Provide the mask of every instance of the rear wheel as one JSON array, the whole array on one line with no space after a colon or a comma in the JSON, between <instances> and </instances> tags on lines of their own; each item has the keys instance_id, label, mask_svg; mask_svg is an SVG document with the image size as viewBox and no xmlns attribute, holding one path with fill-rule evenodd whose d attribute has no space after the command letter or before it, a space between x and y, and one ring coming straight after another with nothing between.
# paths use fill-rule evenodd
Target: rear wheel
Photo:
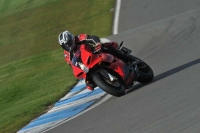
<instances>
[{"instance_id":1,"label":"rear wheel","mask_svg":"<svg viewBox=\"0 0 200 133\"><path fill-rule=\"evenodd\" d=\"M137 60L142 61L141 63L137 65L138 67L139 75L137 79L138 82L143 83L147 83L152 81L154 77L154 75L153 71L150 66L140 59L136 57L133 57Z\"/></svg>"},{"instance_id":2,"label":"rear wheel","mask_svg":"<svg viewBox=\"0 0 200 133\"><path fill-rule=\"evenodd\" d=\"M110 71L102 69L101 71L97 73L93 76L93 80L96 84L98 86L103 90L108 93L114 96L121 97L119 96L125 95L126 90L121 79L118 75L117 73Z\"/></svg>"}]
</instances>

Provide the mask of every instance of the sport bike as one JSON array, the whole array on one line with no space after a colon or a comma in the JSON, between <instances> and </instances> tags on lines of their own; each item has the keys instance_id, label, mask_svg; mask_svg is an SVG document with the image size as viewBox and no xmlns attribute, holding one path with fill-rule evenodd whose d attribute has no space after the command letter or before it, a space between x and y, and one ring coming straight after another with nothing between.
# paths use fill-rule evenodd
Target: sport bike
<instances>
[{"instance_id":1,"label":"sport bike","mask_svg":"<svg viewBox=\"0 0 200 133\"><path fill-rule=\"evenodd\" d=\"M79 49L75 52L73 57L72 60L72 67L75 77L81 79L85 79L86 83L90 84L88 83L94 84L99 87L106 92L114 96L118 97L126 94L126 91L132 87L136 81L142 83L147 83L153 80L154 74L150 66L140 59L136 57L132 56L135 60L136 61L130 62L126 62L121 59L118 58L111 54L103 52L94 53L92 52L94 48L94 47L89 44L82 44ZM121 42L119 50L120 50L126 54L130 55L131 51L131 50L125 47L121 47L123 42Z\"/></svg>"}]
</instances>

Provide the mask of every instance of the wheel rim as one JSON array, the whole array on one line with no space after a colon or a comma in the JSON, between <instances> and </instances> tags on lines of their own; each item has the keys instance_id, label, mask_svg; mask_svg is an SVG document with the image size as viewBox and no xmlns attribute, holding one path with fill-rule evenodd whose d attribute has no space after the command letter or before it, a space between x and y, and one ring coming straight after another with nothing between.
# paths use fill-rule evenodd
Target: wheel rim
<instances>
[{"instance_id":1,"label":"wheel rim","mask_svg":"<svg viewBox=\"0 0 200 133\"><path fill-rule=\"evenodd\" d=\"M145 73L148 73L152 70L150 70L148 65L144 62L138 58L134 57L134 59L138 61L142 61L143 62L137 65L137 66L140 72L141 71Z\"/></svg>"},{"instance_id":2,"label":"wheel rim","mask_svg":"<svg viewBox=\"0 0 200 133\"><path fill-rule=\"evenodd\" d=\"M117 77L115 80L111 81L108 75L108 73L113 76L116 77L110 73L106 70L101 70L103 71L100 71L101 76L104 81L110 85L116 88L120 88L121 86L119 81Z\"/></svg>"},{"instance_id":3,"label":"wheel rim","mask_svg":"<svg viewBox=\"0 0 200 133\"><path fill-rule=\"evenodd\" d=\"M119 86L120 88L120 85L118 81L117 80L111 81L111 80L104 77L103 76L104 80L105 81L109 84L113 86L118 88Z\"/></svg>"},{"instance_id":4,"label":"wheel rim","mask_svg":"<svg viewBox=\"0 0 200 133\"><path fill-rule=\"evenodd\" d=\"M150 70L147 64L145 63L142 63L138 64L138 69L141 71L145 73L149 73L150 71Z\"/></svg>"}]
</instances>

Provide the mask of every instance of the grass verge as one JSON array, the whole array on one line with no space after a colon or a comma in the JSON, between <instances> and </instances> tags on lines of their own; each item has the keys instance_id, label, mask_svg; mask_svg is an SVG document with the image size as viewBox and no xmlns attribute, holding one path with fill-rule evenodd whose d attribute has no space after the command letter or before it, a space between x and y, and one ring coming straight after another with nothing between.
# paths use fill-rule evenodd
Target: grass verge
<instances>
[{"instance_id":1,"label":"grass verge","mask_svg":"<svg viewBox=\"0 0 200 133\"><path fill-rule=\"evenodd\" d=\"M18 61L10 63L6 65L0 67L1 71L0 72L0 82L4 84L0 84L0 106L1 110L0 115L1 119L0 120L1 125L0 126L0 132L4 133L7 132L12 132L16 131L31 119L37 116L58 100L58 98L62 97L76 82L70 67L64 62L63 57L62 51L58 50L53 50L55 51L49 52L25 59Z\"/></svg>"},{"instance_id":2,"label":"grass verge","mask_svg":"<svg viewBox=\"0 0 200 133\"><path fill-rule=\"evenodd\" d=\"M13 61L25 58L28 56L30 56L49 51L54 50L60 47L58 44L57 37L60 32L67 29L68 30L75 34L85 33L92 34L96 34L101 37L105 37L111 34L112 17L113 13L109 10L114 7L114 0L78 0L74 1L70 0L50 0L45 4L42 0L41 3L36 3L38 6L32 6L27 2L25 3L26 0L19 0L24 7L23 10L19 10L13 6L18 3L14 0L0 0L5 2L10 1L10 4L3 4L0 6L6 6L10 5L11 7L7 7L1 15L6 14L2 19L0 16L0 65ZM30 1L34 1L39 2L38 0L29 0ZM11 9L17 12L10 11ZM30 2L34 4L35 2ZM31 7L30 9L27 7Z\"/></svg>"}]
</instances>

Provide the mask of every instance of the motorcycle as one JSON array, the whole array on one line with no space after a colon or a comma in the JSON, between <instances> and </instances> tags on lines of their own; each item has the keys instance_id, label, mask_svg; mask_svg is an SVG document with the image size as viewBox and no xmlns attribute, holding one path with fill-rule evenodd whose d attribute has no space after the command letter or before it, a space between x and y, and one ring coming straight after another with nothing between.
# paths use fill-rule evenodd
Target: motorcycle
<instances>
[{"instance_id":1,"label":"motorcycle","mask_svg":"<svg viewBox=\"0 0 200 133\"><path fill-rule=\"evenodd\" d=\"M106 92L114 96L120 97L126 94L126 91L132 87L136 81L142 83L146 83L151 82L154 77L154 75L153 71L150 66L140 59L136 57L132 56L135 60L134 62L129 62L127 63L121 59L118 58L111 54L103 52L95 53L92 52L94 48L94 47L88 44L82 44L78 50L74 53L74 55L72 59L72 66L71 64L74 74L74 76L79 79L85 79L86 83L89 84L89 83L94 84L99 87ZM119 50L120 50L129 56L132 51L124 46L121 48L123 41L120 45Z\"/></svg>"}]
</instances>

